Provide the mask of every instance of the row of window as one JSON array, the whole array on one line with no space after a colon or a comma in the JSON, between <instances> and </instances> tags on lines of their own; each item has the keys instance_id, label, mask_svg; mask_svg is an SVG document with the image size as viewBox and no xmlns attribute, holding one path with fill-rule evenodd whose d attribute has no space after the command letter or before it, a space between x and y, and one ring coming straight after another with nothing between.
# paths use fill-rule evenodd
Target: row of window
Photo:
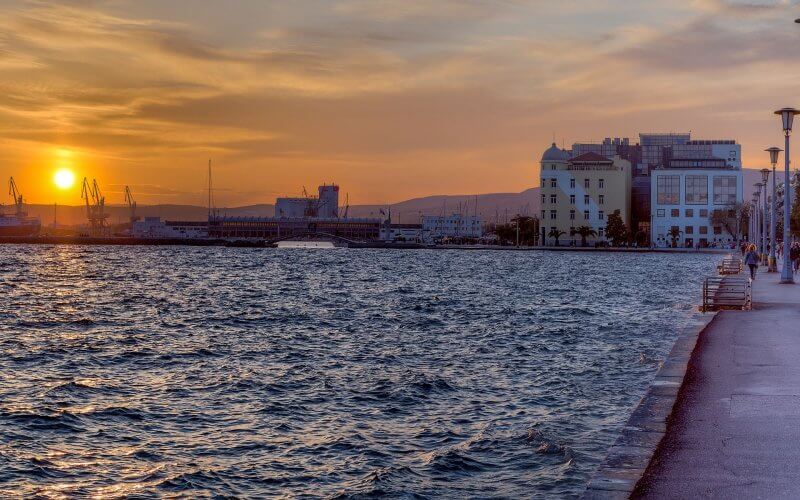
<instances>
[{"instance_id":1,"label":"row of window","mask_svg":"<svg viewBox=\"0 0 800 500\"><path fill-rule=\"evenodd\" d=\"M558 188L557 178L550 178L550 188ZM584 181L584 188L589 189L591 185L590 179L586 178ZM570 188L574 189L576 186L576 181L573 177L570 180ZM604 188L604 179L600 178L597 183L600 189ZM544 179L542 179L541 185L544 186L545 184Z\"/></svg>"},{"instance_id":2,"label":"row of window","mask_svg":"<svg viewBox=\"0 0 800 500\"><path fill-rule=\"evenodd\" d=\"M551 204L556 204L558 199L556 194L550 194L549 199ZM597 200L598 205L604 205L604 195L598 195ZM569 196L570 204L574 205L576 202L576 197L574 194ZM584 195L584 204L588 205L590 202L590 195ZM544 205L547 201L547 195L541 193L541 201Z\"/></svg>"},{"instance_id":3,"label":"row of window","mask_svg":"<svg viewBox=\"0 0 800 500\"><path fill-rule=\"evenodd\" d=\"M684 209L684 216L688 218L694 217L695 211L694 209ZM708 218L708 209L698 209L698 216L702 218ZM675 218L680 217L680 209L670 209L670 217ZM666 209L657 209L656 214L657 217L666 217Z\"/></svg>"},{"instance_id":4,"label":"row of window","mask_svg":"<svg viewBox=\"0 0 800 500\"><path fill-rule=\"evenodd\" d=\"M555 220L557 217L557 210L549 210L550 220ZM585 221L590 219L590 210L583 210L583 217ZM604 211L597 211L597 218L600 220L605 220L605 215ZM570 210L570 220L576 220L576 210ZM541 220L546 220L547 211L542 209L541 214Z\"/></svg>"},{"instance_id":5,"label":"row of window","mask_svg":"<svg viewBox=\"0 0 800 500\"><path fill-rule=\"evenodd\" d=\"M657 204L662 205L680 205L680 175L659 175L656 183L657 193ZM685 175L684 196L685 204L708 204L708 175ZM713 176L713 203L719 205L728 205L736 202L737 176Z\"/></svg>"},{"instance_id":6,"label":"row of window","mask_svg":"<svg viewBox=\"0 0 800 500\"><path fill-rule=\"evenodd\" d=\"M695 226L686 226L681 230L680 226L671 226L671 233L680 232L686 235L691 235L695 234ZM709 226L697 226L698 234L703 235L709 234ZM714 235L722 235L722 226L714 226L712 229Z\"/></svg>"},{"instance_id":7,"label":"row of window","mask_svg":"<svg viewBox=\"0 0 800 500\"><path fill-rule=\"evenodd\" d=\"M605 230L604 228L601 228L597 229L597 234L598 238L604 238L605 236ZM550 231L556 231L559 229L555 227L550 227ZM571 232L575 230L575 226L572 226L569 233L566 233L569 235ZM547 228L542 228L545 229Z\"/></svg>"}]
</instances>

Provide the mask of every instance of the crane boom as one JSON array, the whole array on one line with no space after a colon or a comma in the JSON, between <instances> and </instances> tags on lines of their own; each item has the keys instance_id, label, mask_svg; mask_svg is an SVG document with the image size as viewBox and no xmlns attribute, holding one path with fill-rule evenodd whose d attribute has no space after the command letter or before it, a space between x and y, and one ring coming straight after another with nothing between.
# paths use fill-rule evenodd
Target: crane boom
<instances>
[{"instance_id":1,"label":"crane boom","mask_svg":"<svg viewBox=\"0 0 800 500\"><path fill-rule=\"evenodd\" d=\"M130 222L132 223L140 219L136 214L137 203L133 197L130 187L126 185L125 188L125 202L128 205L130 213Z\"/></svg>"},{"instance_id":2,"label":"crane boom","mask_svg":"<svg viewBox=\"0 0 800 500\"><path fill-rule=\"evenodd\" d=\"M17 216L22 216L26 215L23 209L23 196L19 191L13 176L9 180L9 195L11 195L14 201Z\"/></svg>"}]
</instances>

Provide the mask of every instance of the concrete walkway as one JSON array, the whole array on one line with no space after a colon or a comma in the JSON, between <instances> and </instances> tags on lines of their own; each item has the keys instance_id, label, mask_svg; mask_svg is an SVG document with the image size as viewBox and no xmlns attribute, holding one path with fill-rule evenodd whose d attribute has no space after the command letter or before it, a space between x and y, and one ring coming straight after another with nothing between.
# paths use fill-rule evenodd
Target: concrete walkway
<instances>
[{"instance_id":1,"label":"concrete walkway","mask_svg":"<svg viewBox=\"0 0 800 500\"><path fill-rule=\"evenodd\" d=\"M664 438L634 494L633 498L800 498L800 276L796 285L778 285L779 274L761 272L753 284L753 311L724 311L701 333Z\"/></svg>"}]
</instances>

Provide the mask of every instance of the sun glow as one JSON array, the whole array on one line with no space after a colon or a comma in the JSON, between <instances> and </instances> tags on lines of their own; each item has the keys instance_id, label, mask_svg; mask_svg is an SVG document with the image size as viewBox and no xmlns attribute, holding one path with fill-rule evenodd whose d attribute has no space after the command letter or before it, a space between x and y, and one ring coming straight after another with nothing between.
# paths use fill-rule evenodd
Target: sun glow
<instances>
[{"instance_id":1,"label":"sun glow","mask_svg":"<svg viewBox=\"0 0 800 500\"><path fill-rule=\"evenodd\" d=\"M68 189L73 186L75 181L75 177L74 173L70 170L65 168L61 168L55 172L53 179L56 186L61 189Z\"/></svg>"}]
</instances>

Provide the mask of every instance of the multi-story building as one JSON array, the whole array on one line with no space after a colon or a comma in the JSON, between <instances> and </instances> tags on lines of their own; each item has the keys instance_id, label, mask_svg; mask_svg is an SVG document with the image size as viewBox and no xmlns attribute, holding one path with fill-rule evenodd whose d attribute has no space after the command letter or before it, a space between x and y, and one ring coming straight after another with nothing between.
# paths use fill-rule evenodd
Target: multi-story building
<instances>
[{"instance_id":1,"label":"multi-story building","mask_svg":"<svg viewBox=\"0 0 800 500\"><path fill-rule=\"evenodd\" d=\"M640 133L638 144L631 144L629 138L607 138L601 143L573 143L572 155L577 156L589 151L610 158L618 156L631 162L632 168L632 189L631 228L634 233L645 234L649 241L652 237L651 225L652 221L651 200L652 170L669 167L672 160L723 159L727 165L741 169L741 146L731 139L713 140L691 140L691 133Z\"/></svg>"},{"instance_id":2,"label":"multi-story building","mask_svg":"<svg viewBox=\"0 0 800 500\"><path fill-rule=\"evenodd\" d=\"M715 210L735 211L737 205L743 202L743 178L741 168L732 164L731 156L724 158L686 158L669 160L667 166L654 169L651 174L651 200L653 227L652 245L662 247L675 245L683 247L703 247L714 244L727 246L735 242L737 236L728 234L722 226L711 221Z\"/></svg>"},{"instance_id":3,"label":"multi-story building","mask_svg":"<svg viewBox=\"0 0 800 500\"><path fill-rule=\"evenodd\" d=\"M423 216L422 225L423 233L427 235L432 239L449 238L481 238L483 235L483 225L480 216L471 215L454 214L447 216L441 216L429 215Z\"/></svg>"},{"instance_id":4,"label":"multi-story building","mask_svg":"<svg viewBox=\"0 0 800 500\"><path fill-rule=\"evenodd\" d=\"M558 242L580 242L580 236L571 236L572 230L584 226L590 226L598 235L587 239L591 243L606 240L605 229L608 216L618 210L625 225L630 225L631 181L631 165L629 161L616 156L610 159L595 152L587 152L571 158L569 153L553 144L543 155L541 161L541 211L540 218L542 241L547 245L555 245L556 239L549 234L554 230L564 233Z\"/></svg>"}]
</instances>

